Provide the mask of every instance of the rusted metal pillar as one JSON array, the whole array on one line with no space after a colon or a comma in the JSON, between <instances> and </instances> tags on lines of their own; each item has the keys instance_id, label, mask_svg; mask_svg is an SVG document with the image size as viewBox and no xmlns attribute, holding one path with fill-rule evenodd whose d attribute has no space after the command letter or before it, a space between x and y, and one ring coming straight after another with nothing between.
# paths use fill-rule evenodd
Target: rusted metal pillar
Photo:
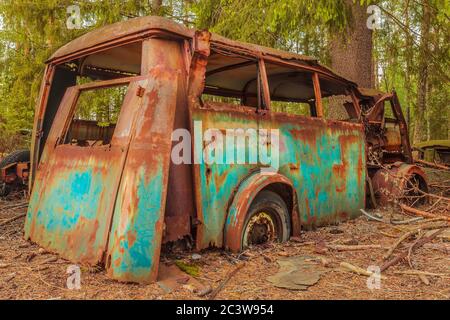
<instances>
[{"instance_id":1,"label":"rusted metal pillar","mask_svg":"<svg viewBox=\"0 0 450 320\"><path fill-rule=\"evenodd\" d=\"M160 66L177 70L182 70L184 65L182 60L181 43L176 41L163 39L152 38L143 41L142 50L141 75L147 75L150 69Z\"/></svg>"},{"instance_id":2,"label":"rusted metal pillar","mask_svg":"<svg viewBox=\"0 0 450 320\"><path fill-rule=\"evenodd\" d=\"M141 71L144 76L150 70L160 65L180 72L180 76L178 79L178 87L177 102L174 123L174 130L179 129L185 129L189 130L189 121L188 104L186 96L187 86L187 75L186 64L187 64L185 43L181 41L176 41L152 38L143 42L142 59L142 64ZM175 241L191 233L190 223L191 217L195 216L193 202L194 197L192 187L192 170L189 164L174 164L171 160L170 167L168 188L166 208L164 242L171 241ZM172 145L178 143L173 141Z\"/></svg>"},{"instance_id":3,"label":"rusted metal pillar","mask_svg":"<svg viewBox=\"0 0 450 320\"><path fill-rule=\"evenodd\" d=\"M315 96L316 106L317 117L323 118L323 110L321 92L319 75L316 71L313 75L313 80Z\"/></svg>"},{"instance_id":4,"label":"rusted metal pillar","mask_svg":"<svg viewBox=\"0 0 450 320\"><path fill-rule=\"evenodd\" d=\"M270 106L271 102L269 85L268 82L266 69L264 60L261 57L258 61L259 74L261 83L261 88L262 92L258 93L262 96L263 100L263 104L265 107L265 109L270 110Z\"/></svg>"}]
</instances>

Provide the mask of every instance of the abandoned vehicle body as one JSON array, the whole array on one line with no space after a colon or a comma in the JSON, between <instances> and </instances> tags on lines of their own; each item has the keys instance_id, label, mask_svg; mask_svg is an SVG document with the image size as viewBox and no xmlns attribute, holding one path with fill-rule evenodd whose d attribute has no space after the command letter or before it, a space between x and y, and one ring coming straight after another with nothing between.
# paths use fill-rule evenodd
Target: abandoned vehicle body
<instances>
[{"instance_id":1,"label":"abandoned vehicle body","mask_svg":"<svg viewBox=\"0 0 450 320\"><path fill-rule=\"evenodd\" d=\"M111 277L123 281L151 282L156 280L161 246L183 239L193 242L197 250L213 247L222 247L236 252L249 245L271 240L284 241L304 228L328 224L356 216L365 205L368 175L377 180L377 172L384 169L375 162L367 171L366 116L380 98L358 89L355 84L335 74L312 58L249 44L232 41L205 31L193 30L159 17L143 17L104 27L80 37L58 50L48 61L35 116L30 183L31 194L24 236L72 261L92 265L103 264ZM227 135L234 129L248 133L265 131L276 132L264 141L273 162L261 161L259 152L254 160L248 149L255 143L250 134L235 149L225 151L232 161L208 161L202 157L214 139L197 140L214 134L216 145L221 132ZM377 161L397 165L403 170L411 170L411 162L402 122L398 137L385 139L384 128L373 129L371 148L384 151ZM173 132L192 133L193 154L184 149L181 156L195 161L173 161L173 152L182 138L173 139ZM244 161L236 161L237 154L243 154ZM220 157L217 150L209 156Z\"/></svg>"}]
</instances>

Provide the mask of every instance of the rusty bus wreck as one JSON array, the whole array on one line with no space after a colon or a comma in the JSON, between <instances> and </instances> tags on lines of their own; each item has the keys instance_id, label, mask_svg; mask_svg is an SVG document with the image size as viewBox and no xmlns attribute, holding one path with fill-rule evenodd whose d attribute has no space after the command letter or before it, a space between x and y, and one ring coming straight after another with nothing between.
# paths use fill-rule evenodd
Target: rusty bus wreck
<instances>
[{"instance_id":1,"label":"rusty bus wreck","mask_svg":"<svg viewBox=\"0 0 450 320\"><path fill-rule=\"evenodd\" d=\"M414 174L424 180L424 174L412 164L406 126L395 94L385 95L362 89L308 57L230 40L208 32L189 29L163 18L145 17L104 27L80 37L58 50L48 61L35 116L31 163L30 203L25 226L25 237L77 263L104 266L109 276L120 281L151 282L157 279L161 246L184 238L198 249L221 247L237 252L249 245L269 240L285 241L292 235L299 235L301 229L333 223L357 216L371 190L374 201L384 202L382 189L395 189L391 174ZM279 129L279 167L276 172L264 173L259 164L174 163L171 159L172 142L171 135L175 129L194 130L194 123L201 121L203 134L208 128L229 129ZM123 101L115 120L100 125L98 119L80 116L79 105L89 105L90 97L101 90L122 87ZM308 111L307 116L274 111L270 107L276 103L302 106ZM336 120L325 119L327 109L337 102L346 113L344 118ZM385 102L393 102L396 118L385 121L383 115ZM325 102L329 97L339 97L333 102Z\"/></svg>"}]
</instances>

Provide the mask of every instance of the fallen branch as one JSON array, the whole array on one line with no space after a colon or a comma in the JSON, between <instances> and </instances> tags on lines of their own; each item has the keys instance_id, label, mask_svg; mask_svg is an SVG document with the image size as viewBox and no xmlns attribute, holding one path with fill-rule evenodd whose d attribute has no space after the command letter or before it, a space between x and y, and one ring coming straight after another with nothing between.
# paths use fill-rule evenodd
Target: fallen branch
<instances>
[{"instance_id":1,"label":"fallen branch","mask_svg":"<svg viewBox=\"0 0 450 320\"><path fill-rule=\"evenodd\" d=\"M398 236L394 235L381 231L379 231L379 233L385 236L392 238L398 238L396 237Z\"/></svg>"},{"instance_id":2,"label":"fallen branch","mask_svg":"<svg viewBox=\"0 0 450 320\"><path fill-rule=\"evenodd\" d=\"M342 251L354 251L372 249L383 249L385 248L380 245L327 245L326 247L333 250Z\"/></svg>"},{"instance_id":3,"label":"fallen branch","mask_svg":"<svg viewBox=\"0 0 450 320\"><path fill-rule=\"evenodd\" d=\"M353 272L360 275L369 276L369 277L374 275L374 273L366 270L357 266L351 264L346 262L342 262L341 261L340 266ZM386 277L382 276L379 277L382 279L386 279Z\"/></svg>"},{"instance_id":4,"label":"fallen branch","mask_svg":"<svg viewBox=\"0 0 450 320\"><path fill-rule=\"evenodd\" d=\"M403 210L413 214L416 215L428 218L441 218L445 220L446 221L450 222L450 217L446 217L434 214L407 206L403 204L399 204L400 208Z\"/></svg>"},{"instance_id":5,"label":"fallen branch","mask_svg":"<svg viewBox=\"0 0 450 320\"><path fill-rule=\"evenodd\" d=\"M387 262L380 267L382 273L390 267L396 264L406 257L408 253L408 249L391 260ZM438 230L431 235L423 238L413 245L413 250L418 248L431 241L442 232L446 229L444 228Z\"/></svg>"},{"instance_id":6,"label":"fallen branch","mask_svg":"<svg viewBox=\"0 0 450 320\"><path fill-rule=\"evenodd\" d=\"M0 227L5 225L9 223L19 219L26 216L27 213L21 213L23 214L16 215L16 216L5 221L1 223L0 222Z\"/></svg>"},{"instance_id":7,"label":"fallen branch","mask_svg":"<svg viewBox=\"0 0 450 320\"><path fill-rule=\"evenodd\" d=\"M52 263L58 261L58 257L57 256L53 256L51 257L46 259L40 262L39 265L47 264L48 263Z\"/></svg>"},{"instance_id":8,"label":"fallen branch","mask_svg":"<svg viewBox=\"0 0 450 320\"><path fill-rule=\"evenodd\" d=\"M446 170L450 170L450 168L444 165L442 165L426 161L420 159L416 159L415 162L418 163L423 164L423 165L439 169Z\"/></svg>"},{"instance_id":9,"label":"fallen branch","mask_svg":"<svg viewBox=\"0 0 450 320\"><path fill-rule=\"evenodd\" d=\"M423 191L419 189L417 189L419 193L420 193L427 197L431 197L436 199L443 200L449 202L450 202L450 198L442 196L436 195L438 194L428 193Z\"/></svg>"},{"instance_id":10,"label":"fallen branch","mask_svg":"<svg viewBox=\"0 0 450 320\"><path fill-rule=\"evenodd\" d=\"M429 212L431 213L434 208L439 204L442 199L439 199L433 203L427 210L424 211Z\"/></svg>"},{"instance_id":11,"label":"fallen branch","mask_svg":"<svg viewBox=\"0 0 450 320\"><path fill-rule=\"evenodd\" d=\"M409 224L415 222L425 219L422 217L415 217L415 218L404 220L391 220L390 222L395 225Z\"/></svg>"},{"instance_id":12,"label":"fallen branch","mask_svg":"<svg viewBox=\"0 0 450 320\"><path fill-rule=\"evenodd\" d=\"M440 251L446 254L450 254L450 244L440 243L436 243L438 244L428 244L424 245L424 248L427 249Z\"/></svg>"},{"instance_id":13,"label":"fallen branch","mask_svg":"<svg viewBox=\"0 0 450 320\"><path fill-rule=\"evenodd\" d=\"M431 183L430 182L429 186L434 187L444 185L447 183L450 183L450 179L448 179L443 181Z\"/></svg>"},{"instance_id":14,"label":"fallen branch","mask_svg":"<svg viewBox=\"0 0 450 320\"><path fill-rule=\"evenodd\" d=\"M427 219L422 222L424 222L428 223L438 221L446 221L447 219L448 218L444 216L440 216L436 218L433 218Z\"/></svg>"},{"instance_id":15,"label":"fallen branch","mask_svg":"<svg viewBox=\"0 0 450 320\"><path fill-rule=\"evenodd\" d=\"M28 206L28 202L27 201L23 201L25 202L15 203L10 205L2 206L1 205L0 210L7 210L17 208L17 207Z\"/></svg>"},{"instance_id":16,"label":"fallen branch","mask_svg":"<svg viewBox=\"0 0 450 320\"><path fill-rule=\"evenodd\" d=\"M384 222L384 220L371 215L364 210L365 209L360 209L360 210L364 215L373 220L380 222Z\"/></svg>"},{"instance_id":17,"label":"fallen branch","mask_svg":"<svg viewBox=\"0 0 450 320\"><path fill-rule=\"evenodd\" d=\"M416 234L420 232L422 230L428 230L439 229L447 226L439 225L423 225L416 228L407 232L400 237L389 249L383 257L384 260L387 260L392 254L399 245L405 240L411 236Z\"/></svg>"},{"instance_id":18,"label":"fallen branch","mask_svg":"<svg viewBox=\"0 0 450 320\"><path fill-rule=\"evenodd\" d=\"M432 276L437 277L450 278L450 274L437 273L433 273L424 271L416 270L408 270L404 271L396 271L393 273L398 274L415 275L419 275Z\"/></svg>"},{"instance_id":19,"label":"fallen branch","mask_svg":"<svg viewBox=\"0 0 450 320\"><path fill-rule=\"evenodd\" d=\"M225 286L232 277L246 264L244 263L240 263L230 272L227 275L219 285L216 289L213 290L209 298L211 300L213 300L217 295Z\"/></svg>"},{"instance_id":20,"label":"fallen branch","mask_svg":"<svg viewBox=\"0 0 450 320\"><path fill-rule=\"evenodd\" d=\"M417 238L411 246L409 247L407 257L407 261L409 265L411 268L413 267L411 259L412 251L417 242L423 237L423 233L419 232L419 234ZM423 281L422 277L421 280Z\"/></svg>"}]
</instances>

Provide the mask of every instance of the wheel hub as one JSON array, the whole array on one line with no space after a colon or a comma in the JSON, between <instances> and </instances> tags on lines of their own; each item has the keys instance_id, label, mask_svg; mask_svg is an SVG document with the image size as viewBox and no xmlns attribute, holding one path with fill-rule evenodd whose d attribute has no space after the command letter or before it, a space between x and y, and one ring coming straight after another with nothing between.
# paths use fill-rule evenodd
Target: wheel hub
<instances>
[{"instance_id":1,"label":"wheel hub","mask_svg":"<svg viewBox=\"0 0 450 320\"><path fill-rule=\"evenodd\" d=\"M265 212L261 212L252 216L246 228L244 235L244 247L251 245L256 245L275 240L277 237L275 225L274 221L271 215Z\"/></svg>"}]
</instances>

